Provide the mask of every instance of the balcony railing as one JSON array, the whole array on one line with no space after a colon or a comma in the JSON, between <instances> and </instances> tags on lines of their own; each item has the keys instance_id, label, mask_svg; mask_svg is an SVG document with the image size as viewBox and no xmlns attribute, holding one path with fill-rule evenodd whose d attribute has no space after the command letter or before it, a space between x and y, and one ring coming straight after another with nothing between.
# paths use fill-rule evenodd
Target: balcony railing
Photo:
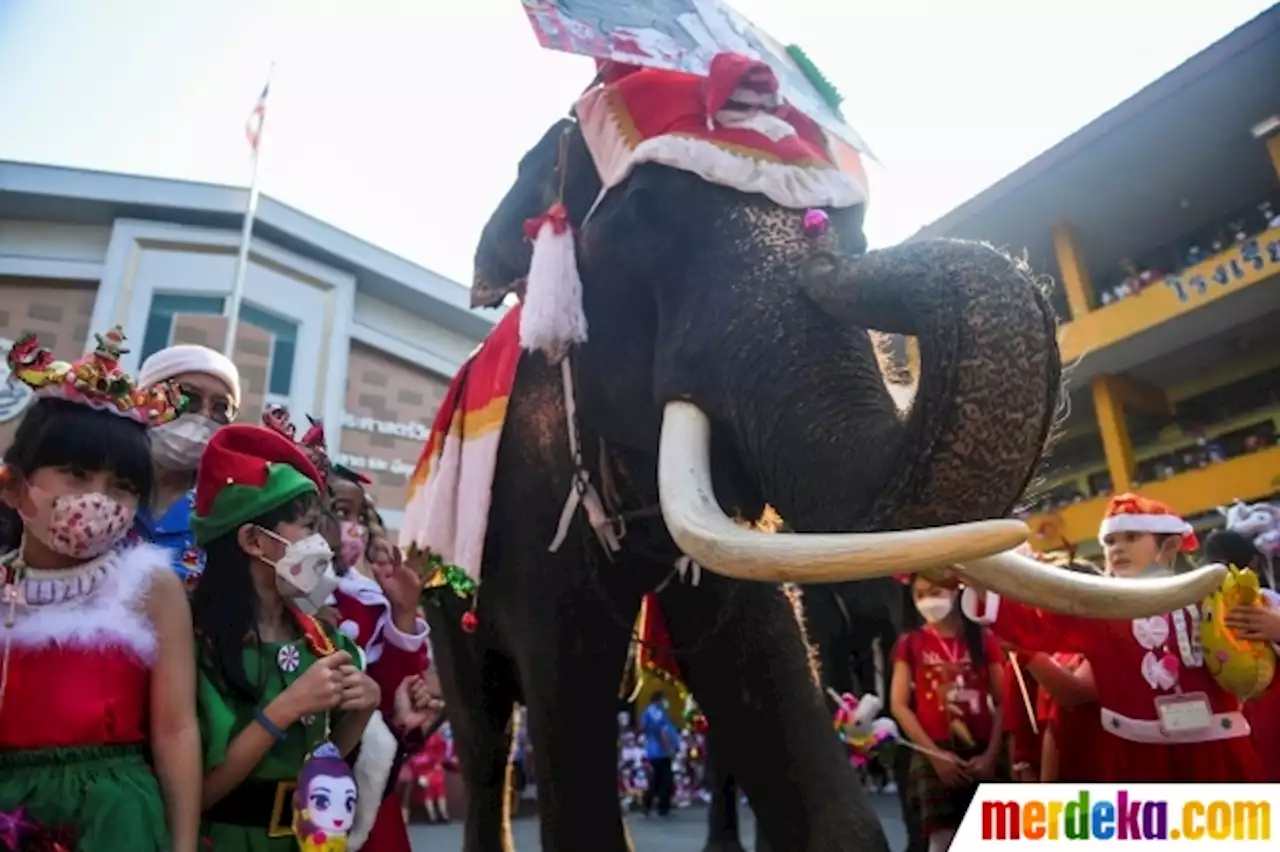
<instances>
[{"instance_id":1,"label":"balcony railing","mask_svg":"<svg viewBox=\"0 0 1280 852\"><path fill-rule=\"evenodd\" d=\"M1185 472L1163 480L1145 484L1136 489L1145 496L1164 502L1184 517L1192 517L1214 511L1217 507L1230 505L1235 499L1252 501L1280 492L1280 445L1233 458L1202 469ZM1050 513L1034 515L1026 521L1032 530L1031 545L1039 551L1059 549L1066 541L1073 545L1095 540L1110 496L1104 495Z\"/></svg>"},{"instance_id":2,"label":"balcony railing","mask_svg":"<svg viewBox=\"0 0 1280 852\"><path fill-rule=\"evenodd\" d=\"M1280 228L1273 228L1252 239L1236 244L1178 275L1172 275L1140 292L1109 305L1097 308L1062 326L1058 333L1063 362L1071 362L1088 352L1104 348L1264 280L1280 272Z\"/></svg>"}]
</instances>

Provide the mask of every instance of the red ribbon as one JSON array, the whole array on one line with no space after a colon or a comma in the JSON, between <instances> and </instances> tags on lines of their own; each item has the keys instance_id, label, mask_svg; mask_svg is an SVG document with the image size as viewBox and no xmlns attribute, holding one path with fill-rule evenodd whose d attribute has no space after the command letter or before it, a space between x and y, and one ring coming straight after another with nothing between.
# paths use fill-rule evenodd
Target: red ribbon
<instances>
[{"instance_id":1,"label":"red ribbon","mask_svg":"<svg viewBox=\"0 0 1280 852\"><path fill-rule=\"evenodd\" d=\"M543 215L526 220L524 224L524 235L527 240L535 240L544 224L550 224L555 235L563 235L570 227L567 210L562 202L556 202Z\"/></svg>"}]
</instances>

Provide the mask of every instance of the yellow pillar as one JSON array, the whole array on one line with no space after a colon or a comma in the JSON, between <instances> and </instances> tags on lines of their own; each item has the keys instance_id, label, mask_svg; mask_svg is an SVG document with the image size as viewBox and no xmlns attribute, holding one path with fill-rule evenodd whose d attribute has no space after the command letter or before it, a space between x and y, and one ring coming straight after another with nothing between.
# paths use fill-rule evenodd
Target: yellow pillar
<instances>
[{"instance_id":1,"label":"yellow pillar","mask_svg":"<svg viewBox=\"0 0 1280 852\"><path fill-rule=\"evenodd\" d=\"M1114 399L1122 408L1158 417L1170 418L1174 416L1174 407L1165 390L1125 375L1107 376L1107 383Z\"/></svg>"},{"instance_id":2,"label":"yellow pillar","mask_svg":"<svg viewBox=\"0 0 1280 852\"><path fill-rule=\"evenodd\" d=\"M1097 420L1114 494L1131 491L1134 466L1134 455L1131 440L1124 417L1124 412L1120 394L1109 376L1098 376L1093 379L1092 390Z\"/></svg>"},{"instance_id":3,"label":"yellow pillar","mask_svg":"<svg viewBox=\"0 0 1280 852\"><path fill-rule=\"evenodd\" d=\"M1266 146L1274 170L1278 178L1280 178L1280 132L1273 132L1266 140Z\"/></svg>"},{"instance_id":4,"label":"yellow pillar","mask_svg":"<svg viewBox=\"0 0 1280 852\"><path fill-rule=\"evenodd\" d=\"M1063 222L1053 227L1053 244L1062 282L1072 317L1078 319L1094 308L1094 292L1088 269L1079 250L1077 233L1070 223Z\"/></svg>"}]
</instances>

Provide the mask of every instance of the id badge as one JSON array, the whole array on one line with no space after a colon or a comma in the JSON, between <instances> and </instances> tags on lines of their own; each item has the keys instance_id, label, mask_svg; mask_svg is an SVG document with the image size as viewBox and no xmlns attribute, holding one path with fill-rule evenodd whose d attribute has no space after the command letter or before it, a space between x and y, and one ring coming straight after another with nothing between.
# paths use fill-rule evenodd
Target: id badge
<instances>
[{"instance_id":1,"label":"id badge","mask_svg":"<svg viewBox=\"0 0 1280 852\"><path fill-rule=\"evenodd\" d=\"M980 695L976 690L960 688L953 688L948 695L948 703L954 705L959 708L966 708L970 716L976 716L979 711L979 701Z\"/></svg>"},{"instance_id":2,"label":"id badge","mask_svg":"<svg viewBox=\"0 0 1280 852\"><path fill-rule=\"evenodd\" d=\"M1172 736L1203 731L1211 728L1213 712L1206 694L1202 692L1195 692L1156 697L1155 704L1161 727L1165 734Z\"/></svg>"}]
</instances>

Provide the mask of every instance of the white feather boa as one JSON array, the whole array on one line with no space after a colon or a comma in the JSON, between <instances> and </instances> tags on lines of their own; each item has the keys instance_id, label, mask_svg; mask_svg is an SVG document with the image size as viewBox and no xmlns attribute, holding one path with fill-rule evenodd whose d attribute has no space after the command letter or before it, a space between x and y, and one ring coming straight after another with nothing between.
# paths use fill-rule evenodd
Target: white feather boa
<instances>
[{"instance_id":1,"label":"white feather boa","mask_svg":"<svg viewBox=\"0 0 1280 852\"><path fill-rule=\"evenodd\" d=\"M384 720L380 712L375 712L367 724L361 739L359 754L354 766L354 774L357 786L357 809L348 838L348 849L352 852L358 852L368 838L381 807L390 773L400 744Z\"/></svg>"}]
</instances>

